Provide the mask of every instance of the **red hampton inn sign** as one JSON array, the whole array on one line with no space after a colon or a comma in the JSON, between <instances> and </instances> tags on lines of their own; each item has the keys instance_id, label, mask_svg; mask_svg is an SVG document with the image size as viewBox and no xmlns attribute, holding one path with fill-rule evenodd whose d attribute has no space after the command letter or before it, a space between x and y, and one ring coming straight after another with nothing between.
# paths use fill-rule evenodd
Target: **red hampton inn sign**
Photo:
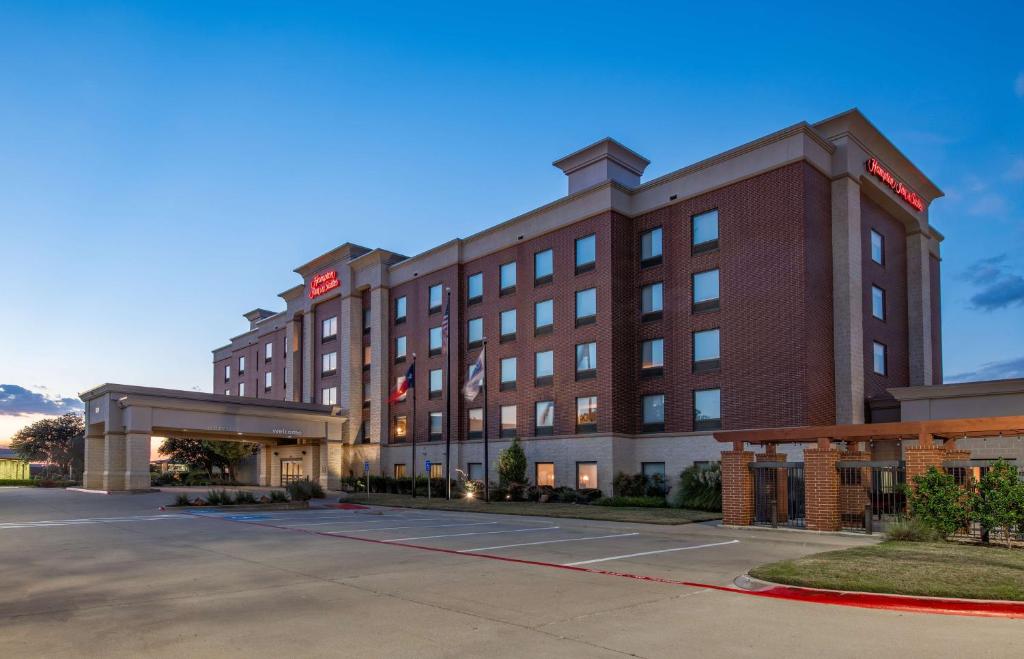
<instances>
[{"instance_id":1,"label":"red hampton inn sign","mask_svg":"<svg viewBox=\"0 0 1024 659\"><path fill-rule=\"evenodd\" d=\"M309 287L308 298L313 299L329 291L340 286L340 282L336 270L331 270L315 275L312 279Z\"/></svg>"},{"instance_id":2,"label":"red hampton inn sign","mask_svg":"<svg viewBox=\"0 0 1024 659\"><path fill-rule=\"evenodd\" d=\"M923 211L924 207L924 203L921 197L895 178L889 171L880 164L876 158L870 158L866 163L867 172L875 176L893 190L898 195L914 208L919 211Z\"/></svg>"}]
</instances>

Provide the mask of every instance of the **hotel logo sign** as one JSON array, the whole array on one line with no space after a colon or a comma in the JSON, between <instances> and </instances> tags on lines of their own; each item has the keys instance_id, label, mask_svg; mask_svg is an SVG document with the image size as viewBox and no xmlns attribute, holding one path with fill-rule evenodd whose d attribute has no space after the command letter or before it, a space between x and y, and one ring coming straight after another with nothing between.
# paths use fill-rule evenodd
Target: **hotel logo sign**
<instances>
[{"instance_id":1,"label":"hotel logo sign","mask_svg":"<svg viewBox=\"0 0 1024 659\"><path fill-rule=\"evenodd\" d=\"M340 282L336 270L331 270L315 275L310 282L308 295L309 299L313 299L322 295L340 286Z\"/></svg>"},{"instance_id":2,"label":"hotel logo sign","mask_svg":"<svg viewBox=\"0 0 1024 659\"><path fill-rule=\"evenodd\" d=\"M915 209L922 212L924 208L924 203L922 198L893 176L893 174L880 164L876 158L870 158L866 163L866 168L869 174L873 175L884 183L906 202Z\"/></svg>"}]
</instances>

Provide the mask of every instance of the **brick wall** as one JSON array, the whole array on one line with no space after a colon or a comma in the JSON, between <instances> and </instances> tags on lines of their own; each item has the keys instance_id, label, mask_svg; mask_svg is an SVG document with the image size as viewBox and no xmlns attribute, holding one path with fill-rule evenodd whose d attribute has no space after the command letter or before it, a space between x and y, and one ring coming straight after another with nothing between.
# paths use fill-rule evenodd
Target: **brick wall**
<instances>
[{"instance_id":1,"label":"brick wall","mask_svg":"<svg viewBox=\"0 0 1024 659\"><path fill-rule=\"evenodd\" d=\"M839 490L839 476L835 465L843 456L842 452L833 448L808 448L804 450L805 476L806 526L807 530L827 531L836 531L840 529Z\"/></svg>"},{"instance_id":2,"label":"brick wall","mask_svg":"<svg viewBox=\"0 0 1024 659\"><path fill-rule=\"evenodd\" d=\"M723 484L723 523L727 525L745 526L751 524L753 520L753 481L749 466L755 459L754 453L747 451L723 451L721 455L721 465Z\"/></svg>"}]
</instances>

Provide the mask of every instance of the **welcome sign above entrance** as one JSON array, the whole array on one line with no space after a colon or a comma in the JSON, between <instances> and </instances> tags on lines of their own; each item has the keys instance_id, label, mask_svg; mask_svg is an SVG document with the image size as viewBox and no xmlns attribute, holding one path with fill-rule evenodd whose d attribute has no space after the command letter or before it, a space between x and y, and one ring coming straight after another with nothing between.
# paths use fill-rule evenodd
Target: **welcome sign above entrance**
<instances>
[{"instance_id":1,"label":"welcome sign above entrance","mask_svg":"<svg viewBox=\"0 0 1024 659\"><path fill-rule=\"evenodd\" d=\"M315 275L310 282L308 295L309 299L313 299L322 295L340 286L340 281L336 270L331 270Z\"/></svg>"}]
</instances>

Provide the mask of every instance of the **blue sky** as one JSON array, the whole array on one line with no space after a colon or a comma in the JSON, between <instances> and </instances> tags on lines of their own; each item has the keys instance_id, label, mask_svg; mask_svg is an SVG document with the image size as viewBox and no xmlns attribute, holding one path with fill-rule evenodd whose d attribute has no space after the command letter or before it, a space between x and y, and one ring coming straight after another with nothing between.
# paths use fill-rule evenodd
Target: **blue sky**
<instances>
[{"instance_id":1,"label":"blue sky","mask_svg":"<svg viewBox=\"0 0 1024 659\"><path fill-rule=\"evenodd\" d=\"M563 196L566 180L549 162L604 135L611 135L651 159L650 178L802 120L815 121L856 105L948 194L932 207L932 222L944 233L943 294L946 374L972 378L1024 375L1024 56L1020 6L909 5L737 4L517 3L513 6L304 3L51 3L36 1L0 5L0 309L0 380L46 397L72 396L94 383L112 381L209 390L210 350L247 327L240 314L256 306L280 309L276 294L297 282L291 269L346 240L412 254ZM16 399L0 403L0 417L16 412Z\"/></svg>"}]
</instances>

